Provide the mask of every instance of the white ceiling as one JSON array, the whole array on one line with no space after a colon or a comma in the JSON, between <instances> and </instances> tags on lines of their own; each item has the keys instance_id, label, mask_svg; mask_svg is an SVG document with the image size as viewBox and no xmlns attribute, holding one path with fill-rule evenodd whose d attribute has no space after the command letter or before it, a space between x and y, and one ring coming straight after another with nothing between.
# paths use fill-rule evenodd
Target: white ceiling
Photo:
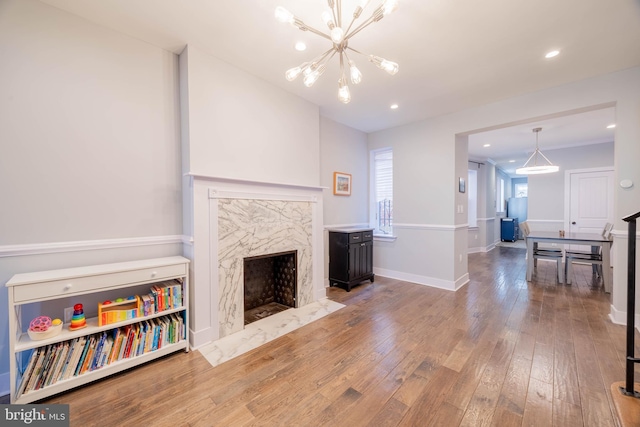
<instances>
[{"instance_id":1,"label":"white ceiling","mask_svg":"<svg viewBox=\"0 0 640 427\"><path fill-rule=\"evenodd\" d=\"M190 44L319 106L322 115L365 132L388 128L501 100L550 87L640 65L640 0L490 0L400 0L398 11L362 31L350 41L350 46L365 53L375 54L399 63L400 72L391 77L358 55L351 55L363 73L363 83L351 88L352 102L345 106L337 100L338 60L334 58L324 74L312 88L305 88L300 79L289 83L284 77L284 71L312 58L330 48L328 40L274 20L274 11L277 5L284 6L312 27L326 30L319 16L327 7L326 0L134 0L40 0L43 2L175 53L180 53L186 44ZM610 131L603 133L599 122L609 123L613 116L613 109L589 113L580 120L568 117L495 131L483 136L475 135L470 138L470 157L509 158L508 147L515 149L514 153L530 150L536 139L530 129L537 126L545 128L540 135L541 149L554 141L565 146L585 142L612 140ZM476 139L492 138L491 156L475 149ZM344 15L350 15L357 0L342 0ZM305 52L297 52L293 47L296 41L303 41L309 46ZM549 61L543 55L554 48L562 53ZM368 16L381 0L373 0L362 16ZM400 109L389 110L391 103L399 103Z\"/></svg>"}]
</instances>

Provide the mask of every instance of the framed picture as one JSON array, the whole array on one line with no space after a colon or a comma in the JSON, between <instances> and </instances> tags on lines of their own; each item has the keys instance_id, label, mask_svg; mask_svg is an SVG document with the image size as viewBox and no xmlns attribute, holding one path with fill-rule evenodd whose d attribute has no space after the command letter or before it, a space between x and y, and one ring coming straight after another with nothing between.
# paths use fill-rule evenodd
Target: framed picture
<instances>
[{"instance_id":1,"label":"framed picture","mask_svg":"<svg viewBox=\"0 0 640 427\"><path fill-rule=\"evenodd\" d=\"M465 179L461 177L459 179L459 192L461 193L465 193L466 189L466 186Z\"/></svg>"},{"instance_id":2,"label":"framed picture","mask_svg":"<svg viewBox=\"0 0 640 427\"><path fill-rule=\"evenodd\" d=\"M334 172L333 191L333 195L351 196L351 178L352 178L351 174L344 173L340 172Z\"/></svg>"}]
</instances>

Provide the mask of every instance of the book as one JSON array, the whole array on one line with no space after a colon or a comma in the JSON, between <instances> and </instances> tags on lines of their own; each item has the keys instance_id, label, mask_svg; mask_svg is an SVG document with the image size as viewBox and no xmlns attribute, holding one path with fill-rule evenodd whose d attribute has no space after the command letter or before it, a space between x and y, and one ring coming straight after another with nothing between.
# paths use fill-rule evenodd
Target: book
<instances>
[{"instance_id":1,"label":"book","mask_svg":"<svg viewBox=\"0 0 640 427\"><path fill-rule=\"evenodd\" d=\"M112 345L113 347L114 340L112 335L107 335L101 356L98 366L98 369L106 365L108 361L108 358L111 353Z\"/></svg>"},{"instance_id":2,"label":"book","mask_svg":"<svg viewBox=\"0 0 640 427\"><path fill-rule=\"evenodd\" d=\"M67 354L63 365L58 376L57 380L59 381L65 378L65 375L69 366L70 360L72 359L74 350L79 338L76 338L70 341L69 342L69 346Z\"/></svg>"},{"instance_id":3,"label":"book","mask_svg":"<svg viewBox=\"0 0 640 427\"><path fill-rule=\"evenodd\" d=\"M58 376L64 364L69 348L69 342L67 341L60 344L57 351L58 352L55 363L51 372L51 373L47 379L45 385L47 386L53 384L57 382Z\"/></svg>"},{"instance_id":4,"label":"book","mask_svg":"<svg viewBox=\"0 0 640 427\"><path fill-rule=\"evenodd\" d=\"M82 351L79 356L73 375L76 376L80 375L80 372L82 368L83 363L91 343L91 337L87 337L84 344Z\"/></svg>"},{"instance_id":5,"label":"book","mask_svg":"<svg viewBox=\"0 0 640 427\"><path fill-rule=\"evenodd\" d=\"M112 330L113 338L114 341L108 358L108 362L106 363L110 364L113 363L116 359L119 351L119 347L121 344L121 333L120 328L115 328L117 329Z\"/></svg>"},{"instance_id":6,"label":"book","mask_svg":"<svg viewBox=\"0 0 640 427\"><path fill-rule=\"evenodd\" d=\"M25 388L30 379L31 376L35 370L35 366L38 359L41 355L42 348L38 348L33 350L29 359L27 366L24 371L22 375L21 381L17 391L16 395L19 396L25 391Z\"/></svg>"},{"instance_id":7,"label":"book","mask_svg":"<svg viewBox=\"0 0 640 427\"><path fill-rule=\"evenodd\" d=\"M106 338L106 332L103 331L98 337L96 346L95 351L91 360L89 364L88 370L91 371L97 369L97 365L101 356L101 355Z\"/></svg>"},{"instance_id":8,"label":"book","mask_svg":"<svg viewBox=\"0 0 640 427\"><path fill-rule=\"evenodd\" d=\"M36 361L31 375L28 382L25 387L24 392L25 394L32 390L39 375L41 370L42 366L46 353L46 347L40 347L39 350L38 357Z\"/></svg>"},{"instance_id":9,"label":"book","mask_svg":"<svg viewBox=\"0 0 640 427\"><path fill-rule=\"evenodd\" d=\"M51 344L47 346L45 358L42 365L41 371L34 385L33 389L37 390L43 387L46 378L49 372L49 368L52 364L56 353L55 349L57 344Z\"/></svg>"}]
</instances>

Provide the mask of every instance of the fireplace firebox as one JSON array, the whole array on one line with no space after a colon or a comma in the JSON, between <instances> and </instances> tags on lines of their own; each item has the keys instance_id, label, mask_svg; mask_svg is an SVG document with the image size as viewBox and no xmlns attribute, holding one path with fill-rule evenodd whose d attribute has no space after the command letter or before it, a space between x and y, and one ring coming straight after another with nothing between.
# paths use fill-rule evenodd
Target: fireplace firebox
<instances>
[{"instance_id":1,"label":"fireplace firebox","mask_svg":"<svg viewBox=\"0 0 640 427\"><path fill-rule=\"evenodd\" d=\"M290 251L278 253L244 258L244 325L248 324L288 309L297 307L297 251Z\"/></svg>"}]
</instances>

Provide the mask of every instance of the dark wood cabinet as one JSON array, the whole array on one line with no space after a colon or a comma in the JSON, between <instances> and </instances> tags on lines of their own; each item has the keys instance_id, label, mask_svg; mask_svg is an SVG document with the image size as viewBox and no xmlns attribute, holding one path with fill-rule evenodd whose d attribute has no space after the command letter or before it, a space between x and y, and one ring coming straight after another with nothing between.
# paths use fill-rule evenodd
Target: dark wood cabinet
<instances>
[{"instance_id":1,"label":"dark wood cabinet","mask_svg":"<svg viewBox=\"0 0 640 427\"><path fill-rule=\"evenodd\" d=\"M374 282L373 265L373 229L346 229L344 230L329 230L329 278L330 286L339 285L350 291L352 286L367 280Z\"/></svg>"}]
</instances>

